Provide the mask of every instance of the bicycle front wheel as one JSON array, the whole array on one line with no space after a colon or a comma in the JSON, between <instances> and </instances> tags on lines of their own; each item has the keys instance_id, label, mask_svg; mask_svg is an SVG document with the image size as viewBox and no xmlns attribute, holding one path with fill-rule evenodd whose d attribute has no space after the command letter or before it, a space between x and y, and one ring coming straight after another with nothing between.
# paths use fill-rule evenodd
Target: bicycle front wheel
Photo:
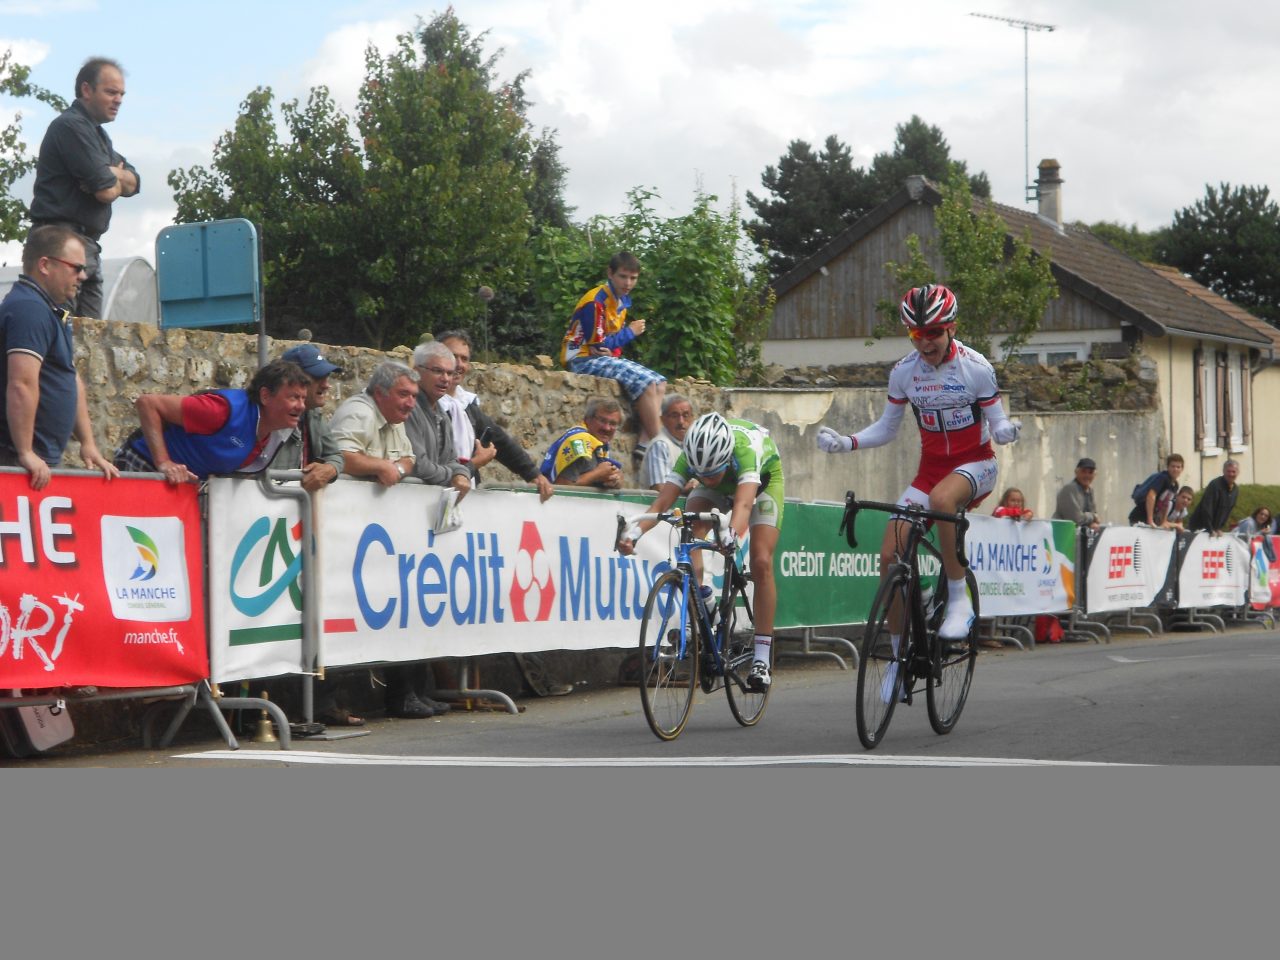
<instances>
[{"instance_id":1,"label":"bicycle front wheel","mask_svg":"<svg viewBox=\"0 0 1280 960\"><path fill-rule=\"evenodd\" d=\"M978 590L975 575L970 571L966 571L967 591L974 610L974 618L968 636L959 640L944 640L935 633L945 614L945 581L939 584L938 589L944 592L944 601L937 615L932 618L928 628L932 647L931 662L931 674L927 689L927 708L931 726L938 735L945 735L953 729L966 702L976 662L979 603Z\"/></svg>"},{"instance_id":2,"label":"bicycle front wheel","mask_svg":"<svg viewBox=\"0 0 1280 960\"><path fill-rule=\"evenodd\" d=\"M864 747L869 750L879 745L887 729L895 708L902 695L904 676L903 667L911 653L911 632L908 599L909 575L906 569L892 570L880 587L872 606L859 649L856 712L857 733ZM896 646L891 642L890 613L896 602L897 617L901 623L901 636Z\"/></svg>"},{"instance_id":3,"label":"bicycle front wheel","mask_svg":"<svg viewBox=\"0 0 1280 960\"><path fill-rule=\"evenodd\" d=\"M735 719L741 726L754 726L764 714L772 688L772 683L762 692L751 689L748 685L748 678L754 658L754 617L748 601L743 591L735 588L727 620L722 626L723 645L721 651L724 664L725 688L731 711ZM773 648L771 644L770 649L770 669L772 673Z\"/></svg>"},{"instance_id":4,"label":"bicycle front wheel","mask_svg":"<svg viewBox=\"0 0 1280 960\"><path fill-rule=\"evenodd\" d=\"M698 678L699 658L699 637L696 614L690 603L690 593L686 591L684 574L673 570L665 573L653 584L645 604L639 642L641 665L640 687L643 710L650 728L659 739L669 741L678 737L687 723Z\"/></svg>"}]
</instances>

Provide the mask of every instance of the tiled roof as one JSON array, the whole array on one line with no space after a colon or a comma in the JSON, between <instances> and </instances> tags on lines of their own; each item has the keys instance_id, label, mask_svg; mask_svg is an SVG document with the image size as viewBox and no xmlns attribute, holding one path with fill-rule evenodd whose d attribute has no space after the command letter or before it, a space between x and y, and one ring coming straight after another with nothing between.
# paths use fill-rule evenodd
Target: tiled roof
<instances>
[{"instance_id":1,"label":"tiled roof","mask_svg":"<svg viewBox=\"0 0 1280 960\"><path fill-rule=\"evenodd\" d=\"M1172 284L1168 275L1135 260L1082 227L1057 224L1029 211L994 203L993 210L1005 220L1012 236L1028 235L1031 246L1039 254L1049 256L1057 283L1096 303L1150 335L1162 336L1170 333L1239 342L1264 350L1277 348L1276 332L1240 309L1188 279ZM773 287L778 297L849 248L914 200L938 206L942 198L935 184L915 176L898 192L834 238L826 246L777 279ZM1199 286L1204 296L1190 288Z\"/></svg>"},{"instance_id":2,"label":"tiled roof","mask_svg":"<svg viewBox=\"0 0 1280 960\"><path fill-rule=\"evenodd\" d=\"M1215 308L1235 318L1269 339L1273 349L1280 356L1280 330L1185 275L1177 268L1155 263L1147 263L1143 265L1164 277L1184 292L1194 297L1200 298Z\"/></svg>"}]
</instances>

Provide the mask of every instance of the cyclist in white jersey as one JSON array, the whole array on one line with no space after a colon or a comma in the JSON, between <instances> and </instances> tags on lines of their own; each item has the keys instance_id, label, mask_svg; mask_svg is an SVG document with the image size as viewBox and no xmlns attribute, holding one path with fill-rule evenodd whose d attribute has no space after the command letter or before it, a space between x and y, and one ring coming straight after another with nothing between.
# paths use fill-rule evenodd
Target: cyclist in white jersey
<instances>
[{"instance_id":1,"label":"cyclist in white jersey","mask_svg":"<svg viewBox=\"0 0 1280 960\"><path fill-rule=\"evenodd\" d=\"M927 285L910 290L901 301L900 316L916 349L897 363L890 374L886 408L877 422L855 434L846 435L826 426L819 427L817 443L824 452L837 453L884 445L896 436L906 408L910 404L920 428L921 456L916 476L897 502L904 505L919 504L933 510L952 513L977 505L996 488L997 468L991 441L1007 444L1017 440L1020 424L1006 417L993 368L986 358L954 338L958 306L953 292L943 285ZM938 523L938 543L949 588L947 613L938 633L945 639L960 639L967 636L975 615L965 587L965 563L957 556L954 524ZM888 523L881 551L881 576L885 576L905 539L906 523L897 519Z\"/></svg>"}]
</instances>

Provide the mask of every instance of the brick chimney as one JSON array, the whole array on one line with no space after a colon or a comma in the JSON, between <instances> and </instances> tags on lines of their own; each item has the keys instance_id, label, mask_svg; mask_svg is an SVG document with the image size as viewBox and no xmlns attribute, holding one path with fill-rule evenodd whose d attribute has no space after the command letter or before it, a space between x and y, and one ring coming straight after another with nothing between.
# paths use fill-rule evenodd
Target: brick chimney
<instances>
[{"instance_id":1,"label":"brick chimney","mask_svg":"<svg viewBox=\"0 0 1280 960\"><path fill-rule=\"evenodd\" d=\"M1043 159L1038 166L1039 176L1036 181L1039 216L1055 224L1061 230L1063 225L1061 180L1060 173L1060 165L1056 159Z\"/></svg>"}]
</instances>

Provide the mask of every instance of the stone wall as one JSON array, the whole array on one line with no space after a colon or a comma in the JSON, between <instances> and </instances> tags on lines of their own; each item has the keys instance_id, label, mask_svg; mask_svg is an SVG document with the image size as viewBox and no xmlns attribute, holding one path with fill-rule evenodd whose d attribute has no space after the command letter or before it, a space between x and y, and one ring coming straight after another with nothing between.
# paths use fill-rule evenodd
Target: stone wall
<instances>
[{"instance_id":1,"label":"stone wall","mask_svg":"<svg viewBox=\"0 0 1280 960\"><path fill-rule=\"evenodd\" d=\"M1167 453L1156 409L1154 372L1137 356L1121 361L1072 362L1055 369L1015 364L1000 370L1009 412L1024 419L1024 439L1016 448L1000 448L1002 479L1022 486L1042 514L1050 511L1053 492L1072 475L1075 459L1086 454L1098 461L1099 502L1116 501L1104 515L1118 519L1129 489ZM783 455L789 496L811 499L840 499L850 483L870 497L895 498L913 473L916 458L911 417L896 444L843 461L817 453L813 438L820 422L856 430L877 418L882 405L888 368L865 366L770 370L771 387L723 390L705 381L678 380L667 388L688 395L697 414L712 409L757 420L771 429ZM189 393L206 387L243 387L257 366L257 336L201 330L165 330L139 324L77 320L77 355L87 388L90 415L100 447L108 457L137 423L132 401L141 392ZM545 356L530 364L474 364L466 386L478 394L487 412L519 439L535 461L564 429L580 420L585 402L593 395L613 395L630 408L616 382L564 372ZM410 363L408 346L384 352L365 348L323 346L326 356L345 370L334 378L329 410L362 388L375 366L387 356ZM613 450L629 469L637 424L629 418L615 440ZM518 479L496 463L484 471L490 482L512 482ZM269 342L268 355L274 358L298 341L278 340ZM74 441L66 465L80 465Z\"/></svg>"},{"instance_id":2,"label":"stone wall","mask_svg":"<svg viewBox=\"0 0 1280 960\"><path fill-rule=\"evenodd\" d=\"M132 401L143 392L187 394L203 388L244 388L257 368L257 336L202 330L168 329L138 324L80 319L76 321L76 358L86 385L89 411L99 446L108 458L138 423ZM615 382L569 373L554 367L550 358L540 356L533 365L473 363L466 387L479 395L485 410L520 441L536 462L554 438L581 419L586 400L595 395L614 396L630 411L626 398ZM401 346L386 352L356 347L322 346L326 357L345 369L331 378L330 414L342 400L361 390L377 364L388 357L410 364L412 349ZM719 407L722 391L707 382L684 379L669 384L667 389L688 395L697 411ZM636 437L636 423L630 419L619 433L612 448L628 466ZM519 481L496 462L484 472L492 482ZM275 358L299 341L269 340L268 356ZM78 445L72 440L65 465L80 466Z\"/></svg>"}]
</instances>

